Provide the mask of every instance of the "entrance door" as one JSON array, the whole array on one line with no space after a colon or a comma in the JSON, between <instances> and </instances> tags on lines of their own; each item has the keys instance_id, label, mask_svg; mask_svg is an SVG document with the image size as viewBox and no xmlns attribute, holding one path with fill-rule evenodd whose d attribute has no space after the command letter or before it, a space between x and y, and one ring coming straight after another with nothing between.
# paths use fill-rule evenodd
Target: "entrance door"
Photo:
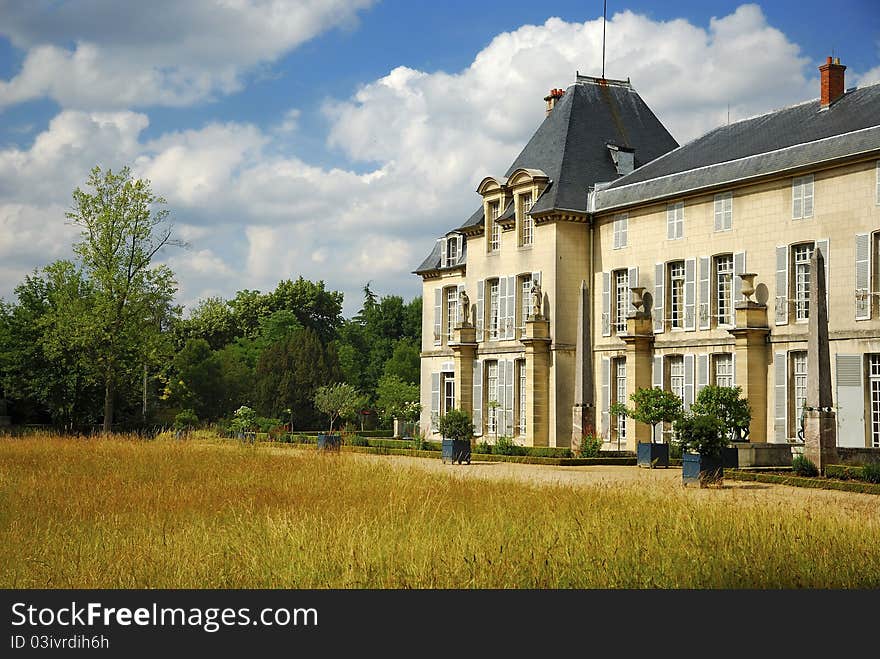
<instances>
[{"instance_id":1,"label":"entrance door","mask_svg":"<svg viewBox=\"0 0 880 659\"><path fill-rule=\"evenodd\" d=\"M455 409L455 382L453 373L444 373L444 384L443 409L442 411L444 414L450 410Z\"/></svg>"}]
</instances>

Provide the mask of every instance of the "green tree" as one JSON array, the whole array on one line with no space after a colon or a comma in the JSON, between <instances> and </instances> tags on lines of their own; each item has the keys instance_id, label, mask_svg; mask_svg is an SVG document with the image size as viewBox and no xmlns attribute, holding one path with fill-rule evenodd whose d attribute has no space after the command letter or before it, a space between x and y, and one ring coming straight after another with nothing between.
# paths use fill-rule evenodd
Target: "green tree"
<instances>
[{"instance_id":1,"label":"green tree","mask_svg":"<svg viewBox=\"0 0 880 659\"><path fill-rule=\"evenodd\" d=\"M671 423L677 420L682 412L682 401L675 393L656 388L640 388L630 396L631 400L635 405L634 409L627 407L620 403L613 404L608 412L612 415L622 415L652 426L652 441L655 434L656 425L663 422Z\"/></svg>"},{"instance_id":2,"label":"green tree","mask_svg":"<svg viewBox=\"0 0 880 659\"><path fill-rule=\"evenodd\" d=\"M172 302L176 289L173 273L165 266L153 266L152 260L164 246L182 244L172 238L172 227L168 219L169 211L161 207L166 201L152 192L148 181L132 178L129 168L125 167L118 173L95 166L90 173L87 183L94 192L86 192L78 188L73 191L73 207L64 216L81 229L81 239L73 247L95 292L96 302L93 319L96 363L101 372L104 388L103 432L109 433L112 427L117 384L125 380L132 370L140 372L144 364L156 359L156 351L161 342L160 336L179 312Z\"/></svg>"},{"instance_id":3,"label":"green tree","mask_svg":"<svg viewBox=\"0 0 880 659\"><path fill-rule=\"evenodd\" d=\"M192 310L189 318L180 323L184 341L189 338L200 338L205 340L213 350L220 349L238 337L236 320L232 307L221 297L209 297L199 301Z\"/></svg>"},{"instance_id":4,"label":"green tree","mask_svg":"<svg viewBox=\"0 0 880 659\"><path fill-rule=\"evenodd\" d=\"M392 354L384 364L384 376L394 376L407 383L418 384L420 376L420 352L418 344L414 340L407 338L403 338L395 343Z\"/></svg>"},{"instance_id":5,"label":"green tree","mask_svg":"<svg viewBox=\"0 0 880 659\"><path fill-rule=\"evenodd\" d=\"M409 404L418 403L419 399L419 387L404 381L396 375L386 375L381 378L377 387L376 406L381 411L383 420L388 423L395 418L408 421L406 414Z\"/></svg>"},{"instance_id":6,"label":"green tree","mask_svg":"<svg viewBox=\"0 0 880 659\"><path fill-rule=\"evenodd\" d=\"M173 399L182 409L191 408L200 419L216 419L220 414L224 391L224 382L220 361L205 339L188 339L184 347L173 358L174 374L169 384Z\"/></svg>"},{"instance_id":7,"label":"green tree","mask_svg":"<svg viewBox=\"0 0 880 659\"><path fill-rule=\"evenodd\" d=\"M317 409L325 414L329 420L329 433L333 432L335 422L339 419L353 418L359 409L363 401L362 395L352 386L346 383L339 383L334 385L319 387L315 393L314 402Z\"/></svg>"},{"instance_id":8,"label":"green tree","mask_svg":"<svg viewBox=\"0 0 880 659\"><path fill-rule=\"evenodd\" d=\"M751 419L751 410L748 400L742 397L742 388L738 386L734 387L722 387L711 385L702 388L691 408L692 415L709 415L718 419L721 423L726 436L735 441L740 440L747 435Z\"/></svg>"}]
</instances>

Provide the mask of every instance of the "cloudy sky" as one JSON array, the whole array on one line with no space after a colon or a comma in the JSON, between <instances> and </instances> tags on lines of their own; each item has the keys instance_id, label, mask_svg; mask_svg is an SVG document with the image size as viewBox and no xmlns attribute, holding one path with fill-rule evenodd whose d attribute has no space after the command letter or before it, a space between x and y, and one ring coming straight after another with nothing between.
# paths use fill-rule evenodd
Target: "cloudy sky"
<instances>
[{"instance_id":1,"label":"cloudy sky","mask_svg":"<svg viewBox=\"0 0 880 659\"><path fill-rule=\"evenodd\" d=\"M378 292L418 296L421 280L412 274L438 235L467 218L479 202L474 188L485 175L503 173L542 120L547 90L572 84L577 72L597 76L601 70L602 1L447 0L438 4L399 0L165 0L0 0L0 296L11 300L13 288L27 272L70 254L76 232L63 221L74 190L95 164L115 169L127 164L167 199L177 233L191 248L170 250L161 256L179 276L179 302L188 305L209 294L229 297L242 287L270 291L279 280L303 275L346 293L345 314L357 312L366 281ZM773 1L760 3L608 1L606 76L628 78L680 143L719 124L819 96L817 66L833 51L847 67L847 86L880 82L880 16L874 0Z\"/></svg>"}]
</instances>

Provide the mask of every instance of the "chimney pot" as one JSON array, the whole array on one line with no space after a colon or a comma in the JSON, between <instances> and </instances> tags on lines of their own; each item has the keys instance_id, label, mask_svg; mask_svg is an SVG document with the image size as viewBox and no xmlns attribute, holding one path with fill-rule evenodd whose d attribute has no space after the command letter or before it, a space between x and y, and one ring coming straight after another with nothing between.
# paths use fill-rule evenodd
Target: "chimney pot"
<instances>
[{"instance_id":1,"label":"chimney pot","mask_svg":"<svg viewBox=\"0 0 880 659\"><path fill-rule=\"evenodd\" d=\"M826 109L837 100L844 95L845 87L845 74L846 66L841 65L839 58L833 58L829 56L825 64L819 67L821 78L821 109Z\"/></svg>"}]
</instances>

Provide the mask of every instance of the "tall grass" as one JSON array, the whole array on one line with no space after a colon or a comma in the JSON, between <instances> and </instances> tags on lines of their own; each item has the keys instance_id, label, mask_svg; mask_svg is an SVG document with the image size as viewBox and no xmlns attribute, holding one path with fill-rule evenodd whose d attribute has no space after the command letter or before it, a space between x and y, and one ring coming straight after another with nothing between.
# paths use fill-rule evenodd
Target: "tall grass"
<instances>
[{"instance_id":1,"label":"tall grass","mask_svg":"<svg viewBox=\"0 0 880 659\"><path fill-rule=\"evenodd\" d=\"M312 452L274 451L231 443L36 438L0 440L0 586L7 588L325 588L647 588L880 587L880 516L870 506L800 505L752 499L748 491L728 492L685 491L679 486L600 486L579 488L459 479L403 467L393 461L371 462L347 454L326 456Z\"/></svg>"}]
</instances>

